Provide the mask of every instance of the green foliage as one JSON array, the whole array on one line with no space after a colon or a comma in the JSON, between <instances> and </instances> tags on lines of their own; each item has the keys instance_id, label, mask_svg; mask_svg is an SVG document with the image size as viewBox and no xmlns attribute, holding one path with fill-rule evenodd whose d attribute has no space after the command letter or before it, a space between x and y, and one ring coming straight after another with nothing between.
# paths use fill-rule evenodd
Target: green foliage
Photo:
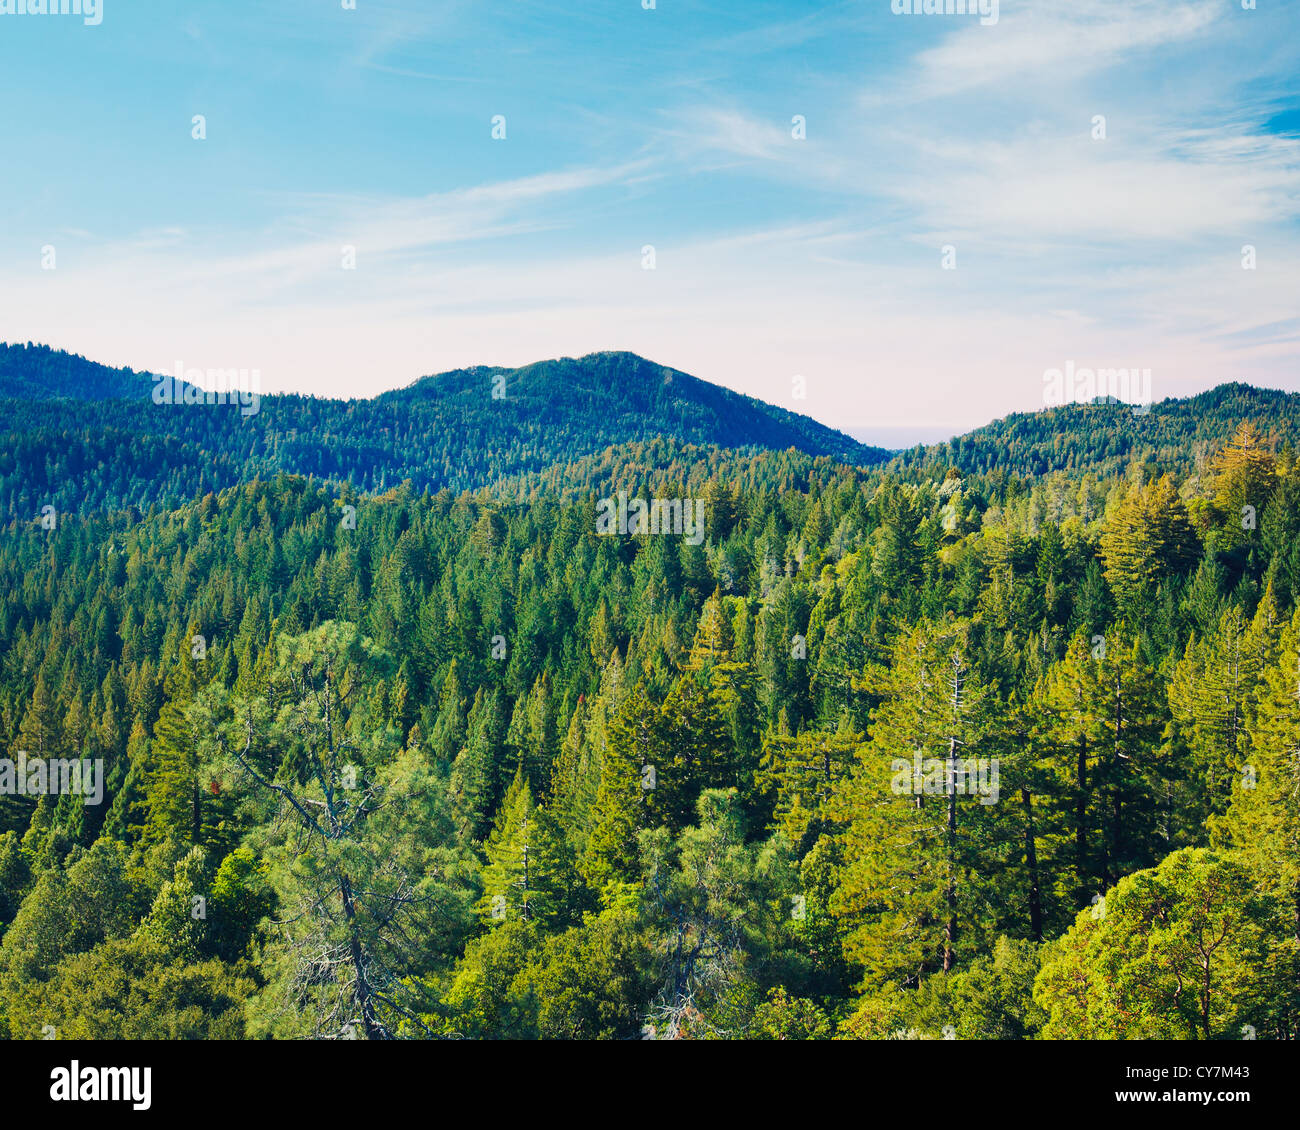
<instances>
[{"instance_id":1,"label":"green foliage","mask_svg":"<svg viewBox=\"0 0 1300 1130\"><path fill-rule=\"evenodd\" d=\"M105 802L0 795L0 1025L25 1036L37 1019L85 1035L610 1038L1021 1038L1120 1035L1296 1037L1300 696L1296 461L1259 436L1292 434L1290 399L1235 388L1136 418L1104 406L1059 410L878 466L847 467L816 451L858 458L793 417L752 408L616 354L522 371L494 422L481 415L489 370L452 374L361 406L274 398L246 428L188 410L152 423L142 375L109 375L30 350L0 358L0 381L24 366L85 398L102 377L109 401L25 401L0 478L10 529L0 544L0 748L104 761ZM617 492L706 500L706 539L598 534L594 502ZM532 418L558 382L591 382L580 431ZM1209 1003L1197 1004L1197 937L1224 936L1209 962ZM465 426L427 440L449 404L466 408ZM655 436L640 411L676 412L682 426ZM970 760L990 763L972 791L952 790ZM47 498L61 508L57 529L33 521ZM1259 496L1254 531L1231 508ZM1260 428L1216 453L1249 414ZM1205 475L1189 459L1192 438L1206 442ZM477 494L419 489L491 485Z\"/></svg>"},{"instance_id":2,"label":"green foliage","mask_svg":"<svg viewBox=\"0 0 1300 1130\"><path fill-rule=\"evenodd\" d=\"M699 824L685 830L675 842L665 827L643 832L640 841L646 885L645 922L654 940L659 988L649 1023L657 1039L728 1034L722 1026L728 994L750 966L761 961L770 945L773 925L783 913L782 900L792 887L787 844L779 835L763 846L745 843L743 820L735 790L705 790L698 799Z\"/></svg>"},{"instance_id":3,"label":"green foliage","mask_svg":"<svg viewBox=\"0 0 1300 1130\"><path fill-rule=\"evenodd\" d=\"M567 841L546 812L535 806L527 779L520 770L508 790L499 815L499 823L485 846L487 861L480 874L483 894L476 908L488 922L517 921L535 923L550 931L575 919L582 891Z\"/></svg>"},{"instance_id":4,"label":"green foliage","mask_svg":"<svg viewBox=\"0 0 1300 1130\"><path fill-rule=\"evenodd\" d=\"M513 370L476 367L423 378L410 386L369 399L345 401L295 395L263 395L255 414L245 415L232 405L155 405L150 397L155 384L149 375L110 369L41 347L0 346L0 399L8 431L7 456L0 464L0 516L26 521L25 503L36 497L64 514L92 507L105 510L177 502L280 471L350 485L361 491L381 491L409 479L419 490L465 490L497 485L504 477L540 474L555 464L601 453L610 446L666 439L679 444L783 451L789 448L864 466L884 462L887 452L860 444L817 422L629 354L612 352L544 362ZM502 540L489 519L476 542L489 551ZM492 396L497 379L505 395Z\"/></svg>"},{"instance_id":5,"label":"green foliage","mask_svg":"<svg viewBox=\"0 0 1300 1130\"><path fill-rule=\"evenodd\" d=\"M248 972L213 959L184 960L146 936L110 940L88 951L71 956L54 969L47 980L28 982L4 1001L10 1038L43 1039L52 1028L59 1039L133 1040L238 1039L245 1037L243 1008L256 986Z\"/></svg>"},{"instance_id":6,"label":"green foliage","mask_svg":"<svg viewBox=\"0 0 1300 1130\"><path fill-rule=\"evenodd\" d=\"M1082 912L1065 937L1047 946L1034 997L1049 1016L1042 1033L1048 1038L1117 1039L1202 1039L1241 1038L1243 1025L1257 1018L1252 1002L1278 945L1287 946L1277 901L1259 893L1246 866L1203 849L1185 849L1168 856L1157 868L1128 875L1093 908Z\"/></svg>"},{"instance_id":7,"label":"green foliage","mask_svg":"<svg viewBox=\"0 0 1300 1130\"><path fill-rule=\"evenodd\" d=\"M1040 956L1035 943L999 937L988 955L979 955L965 968L953 973L932 975L923 982L908 1014L907 1025L934 1038L973 1040L1020 1040L1036 1038L1046 1017L1032 997L1034 983L1040 967Z\"/></svg>"}]
</instances>

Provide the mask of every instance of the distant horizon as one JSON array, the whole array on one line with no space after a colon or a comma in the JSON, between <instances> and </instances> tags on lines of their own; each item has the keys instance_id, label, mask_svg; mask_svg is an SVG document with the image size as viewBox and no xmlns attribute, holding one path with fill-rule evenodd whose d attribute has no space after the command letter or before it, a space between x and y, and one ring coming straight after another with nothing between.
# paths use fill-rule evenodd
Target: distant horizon
<instances>
[{"instance_id":1,"label":"distant horizon","mask_svg":"<svg viewBox=\"0 0 1300 1130\"><path fill-rule=\"evenodd\" d=\"M880 447L892 452L906 451L918 446L927 446L947 442L964 433L959 429L942 426L917 424L874 427L868 425L844 426L839 429L857 441L872 446Z\"/></svg>"},{"instance_id":2,"label":"distant horizon","mask_svg":"<svg viewBox=\"0 0 1300 1130\"><path fill-rule=\"evenodd\" d=\"M413 387L421 382L473 369L513 371L535 365L569 360L576 361L604 354L622 354L636 357L649 364L669 368L706 383L803 416L864 445L881 449L893 455L908 451L918 446L926 447L940 444L981 429L1012 415L1046 411L1046 406L1000 413L968 425L919 422L896 424L846 423L822 419L798 407L780 404L726 385L707 376L685 370L628 349L597 349L574 355L535 358L520 365L476 364L425 373L362 396L322 398L337 400L368 400ZM77 357L90 364L138 374L171 376L167 370L127 364L112 364L47 342L0 340L0 347L33 347ZM1237 380L1225 380L1199 390L1176 396L1155 398L1154 404L1166 399L1182 401L1230 384L1241 384L1263 391L1274 391L1290 394L1298 391ZM292 389L259 389L261 396L290 395L320 395Z\"/></svg>"},{"instance_id":3,"label":"distant horizon","mask_svg":"<svg viewBox=\"0 0 1300 1130\"><path fill-rule=\"evenodd\" d=\"M268 7L137 2L107 6L98 27L73 19L6 19L0 61L13 90L44 90L39 112L0 119L11 184L23 186L0 232L0 335L58 339L73 351L121 366L259 369L268 390L347 398L387 391L386 375L504 365L619 346L833 426L958 429L1043 405L1043 373L1070 365L1149 370L1155 399L1190 395L1228 381L1300 391L1300 39L1294 35L1300 0L1272 0L1254 10L1216 0L1003 4L995 25L964 17L898 18L887 3L703 0L548 7L368 0L354 9L290 0Z\"/></svg>"}]
</instances>

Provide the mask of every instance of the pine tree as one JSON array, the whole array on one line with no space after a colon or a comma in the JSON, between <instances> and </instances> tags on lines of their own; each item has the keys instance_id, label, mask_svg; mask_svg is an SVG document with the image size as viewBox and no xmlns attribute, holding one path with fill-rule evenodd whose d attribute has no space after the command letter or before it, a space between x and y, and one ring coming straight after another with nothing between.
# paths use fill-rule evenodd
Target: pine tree
<instances>
[{"instance_id":1,"label":"pine tree","mask_svg":"<svg viewBox=\"0 0 1300 1130\"><path fill-rule=\"evenodd\" d=\"M1277 486L1277 469L1270 439L1262 434L1252 421L1246 420L1239 425L1229 444L1216 455L1211 465L1211 483L1214 510L1222 525L1220 534L1225 545L1240 546L1253 538L1258 517L1263 516ZM1256 523L1242 522L1247 509L1256 516Z\"/></svg>"},{"instance_id":2,"label":"pine tree","mask_svg":"<svg viewBox=\"0 0 1300 1130\"><path fill-rule=\"evenodd\" d=\"M762 779L766 788L774 793L774 823L792 845L800 846L808 836L815 840L827 828L826 806L838 782L845 776L854 762L864 737L850 728L846 717L837 732L805 731L796 737L774 731L767 737L763 754Z\"/></svg>"},{"instance_id":3,"label":"pine tree","mask_svg":"<svg viewBox=\"0 0 1300 1130\"><path fill-rule=\"evenodd\" d=\"M637 833L644 827L647 819L644 788L652 779L642 770L654 767L659 747L656 732L657 712L637 688L624 698L609 725L608 739L602 751L600 781L595 804L594 826L580 865L582 875L593 890L604 892L612 883L634 883L639 874L639 861L636 844Z\"/></svg>"},{"instance_id":4,"label":"pine tree","mask_svg":"<svg viewBox=\"0 0 1300 1130\"><path fill-rule=\"evenodd\" d=\"M927 973L955 968L961 952L973 952L984 929L985 876L990 868L978 858L988 839L981 826L990 819L989 796L976 796L972 774L980 760L987 762L989 784L995 763L989 736L989 693L964 660L960 624L943 630L924 624L898 642L890 668L873 673L882 705L874 712L871 733L852 774L840 783L828 808L830 816L844 825L841 839L844 868L830 907L850 928L845 940L845 954L864 967L867 985L914 985Z\"/></svg>"},{"instance_id":5,"label":"pine tree","mask_svg":"<svg viewBox=\"0 0 1300 1130\"><path fill-rule=\"evenodd\" d=\"M1184 573L1200 555L1200 546L1186 509L1170 477L1165 476L1148 487L1135 478L1119 504L1108 513L1101 537L1101 548L1105 563L1105 575L1123 616L1139 616L1146 602L1152 598L1161 579L1168 575Z\"/></svg>"},{"instance_id":6,"label":"pine tree","mask_svg":"<svg viewBox=\"0 0 1300 1130\"><path fill-rule=\"evenodd\" d=\"M682 676L671 688L651 722L654 757L646 765L653 769L653 786L646 791L647 819L655 823L665 823L675 831L686 827L694 816L699 795L707 788L725 787L730 784L732 773L732 748L718 699L708 687L702 687L688 676Z\"/></svg>"},{"instance_id":7,"label":"pine tree","mask_svg":"<svg viewBox=\"0 0 1300 1130\"><path fill-rule=\"evenodd\" d=\"M189 649L182 648L164 683L165 702L154 725L143 805L147 813L143 835L146 844L170 842L227 850L234 845L232 798L223 794L215 774L201 780L200 739L192 709L198 688L198 664ZM197 635L197 626L191 625L187 638Z\"/></svg>"},{"instance_id":8,"label":"pine tree","mask_svg":"<svg viewBox=\"0 0 1300 1130\"><path fill-rule=\"evenodd\" d=\"M62 730L59 720L58 703L50 691L43 668L37 675L32 695L17 736L17 746L31 758L46 759L61 756L62 744Z\"/></svg>"},{"instance_id":9,"label":"pine tree","mask_svg":"<svg viewBox=\"0 0 1300 1130\"><path fill-rule=\"evenodd\" d=\"M443 683L437 719L429 738L429 750L436 763L449 766L464 744L466 735L466 721L463 690L461 686L457 662L453 659Z\"/></svg>"},{"instance_id":10,"label":"pine tree","mask_svg":"<svg viewBox=\"0 0 1300 1130\"><path fill-rule=\"evenodd\" d=\"M535 924L548 931L564 927L571 918L577 878L563 836L533 801L531 789L523 773L518 771L504 798L497 824L485 847L487 862L482 872L483 896L476 908L487 922L518 921Z\"/></svg>"},{"instance_id":11,"label":"pine tree","mask_svg":"<svg viewBox=\"0 0 1300 1130\"><path fill-rule=\"evenodd\" d=\"M1264 670L1275 657L1276 603L1270 586L1250 623L1238 604L1230 605L1221 615L1215 632L1204 641L1189 640L1183 657L1174 670L1169 683L1169 720L1163 741L1170 756L1187 762L1177 781L1179 816L1186 843L1197 842L1208 818L1225 812L1233 785L1249 756L1247 730Z\"/></svg>"},{"instance_id":12,"label":"pine tree","mask_svg":"<svg viewBox=\"0 0 1300 1130\"><path fill-rule=\"evenodd\" d=\"M466 740L452 767L449 787L454 818L462 840L481 841L491 823L500 792L503 769L503 749L506 727L502 692L496 688L486 690L479 688L468 716Z\"/></svg>"},{"instance_id":13,"label":"pine tree","mask_svg":"<svg viewBox=\"0 0 1300 1130\"><path fill-rule=\"evenodd\" d=\"M592 830L603 755L608 739L610 718L621 697L622 666L615 651L602 673L600 693L590 700L581 696L574 711L552 775L550 808L568 837L578 858L583 855Z\"/></svg>"},{"instance_id":14,"label":"pine tree","mask_svg":"<svg viewBox=\"0 0 1300 1130\"><path fill-rule=\"evenodd\" d=\"M1249 759L1233 784L1232 800L1226 814L1212 822L1216 842L1242 856L1256 879L1283 898L1294 908L1294 933L1300 942L1300 723L1300 609L1282 634L1278 660L1265 668L1263 685L1248 730Z\"/></svg>"},{"instance_id":15,"label":"pine tree","mask_svg":"<svg viewBox=\"0 0 1300 1130\"><path fill-rule=\"evenodd\" d=\"M682 669L692 672L708 672L716 665L729 660L734 643L732 626L719 590L715 589L713 595L704 603L689 655Z\"/></svg>"}]
</instances>

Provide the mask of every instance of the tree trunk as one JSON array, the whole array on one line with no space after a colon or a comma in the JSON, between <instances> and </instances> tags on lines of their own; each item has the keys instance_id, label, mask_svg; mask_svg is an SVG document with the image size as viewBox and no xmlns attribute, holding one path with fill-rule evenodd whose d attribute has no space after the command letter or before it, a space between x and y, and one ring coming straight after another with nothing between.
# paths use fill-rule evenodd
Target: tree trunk
<instances>
[{"instance_id":1,"label":"tree trunk","mask_svg":"<svg viewBox=\"0 0 1300 1130\"><path fill-rule=\"evenodd\" d=\"M1026 859L1030 879L1029 896L1030 925L1035 941L1041 944L1043 939L1042 930L1042 912L1040 896L1036 839L1032 808L1032 799L1028 787L1022 786L1021 795L1026 815L1025 845Z\"/></svg>"},{"instance_id":2,"label":"tree trunk","mask_svg":"<svg viewBox=\"0 0 1300 1130\"><path fill-rule=\"evenodd\" d=\"M339 879L339 888L346 921L349 929L349 951L356 978L355 996L366 1038L372 1040L384 1039L387 1035L379 1024L375 1015L371 990L365 968L364 958L356 923L355 912L349 878L340 872Z\"/></svg>"},{"instance_id":3,"label":"tree trunk","mask_svg":"<svg viewBox=\"0 0 1300 1130\"><path fill-rule=\"evenodd\" d=\"M1090 891L1091 884L1088 866L1087 827L1087 804L1088 800L1087 761L1088 752L1086 733L1079 736L1077 759L1076 844L1076 865L1081 891L1086 894Z\"/></svg>"}]
</instances>

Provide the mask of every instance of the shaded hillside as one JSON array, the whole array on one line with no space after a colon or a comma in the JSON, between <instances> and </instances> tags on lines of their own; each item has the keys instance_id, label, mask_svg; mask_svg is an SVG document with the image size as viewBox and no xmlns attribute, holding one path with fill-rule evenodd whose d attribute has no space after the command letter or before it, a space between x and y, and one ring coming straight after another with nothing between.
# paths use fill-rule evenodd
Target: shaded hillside
<instances>
[{"instance_id":1,"label":"shaded hillside","mask_svg":"<svg viewBox=\"0 0 1300 1130\"><path fill-rule=\"evenodd\" d=\"M599 453L612 446L658 439L712 447L787 450L864 466L882 463L888 455L813 421L627 353L607 353L540 363L515 370L479 368L447 373L371 399L342 401L293 395L264 396L255 415L226 404L169 405L152 403L153 378L130 370L114 370L41 347L7 347L0 354L0 407L5 419L5 454L0 462L0 517L25 519L48 503L61 511L116 508L173 502L283 471L352 484L363 492L377 491L409 479L417 490L473 489Z\"/></svg>"},{"instance_id":2,"label":"shaded hillside","mask_svg":"<svg viewBox=\"0 0 1300 1130\"><path fill-rule=\"evenodd\" d=\"M1182 474L1194 470L1207 452L1222 447L1242 420L1251 419L1281 443L1300 444L1300 395L1232 382L1184 400L1167 400L1151 406L1147 415L1135 415L1129 404L1073 404L1040 412L1014 414L945 443L914 448L896 456L893 465L900 468L941 468L954 465L966 475L996 470L1027 477L1058 471L1107 475L1119 473L1132 461L1153 462Z\"/></svg>"}]
</instances>

